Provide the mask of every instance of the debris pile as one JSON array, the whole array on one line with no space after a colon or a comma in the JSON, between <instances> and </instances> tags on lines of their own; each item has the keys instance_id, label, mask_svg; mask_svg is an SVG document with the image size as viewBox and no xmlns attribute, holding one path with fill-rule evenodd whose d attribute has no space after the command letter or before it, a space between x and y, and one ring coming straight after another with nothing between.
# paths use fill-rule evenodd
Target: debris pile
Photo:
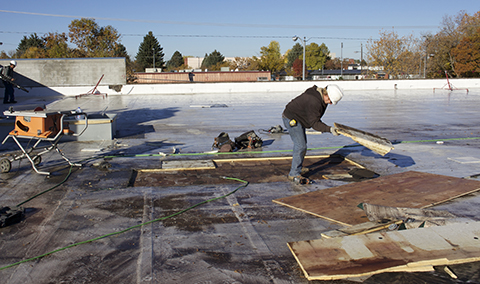
<instances>
[{"instance_id":1,"label":"debris pile","mask_svg":"<svg viewBox=\"0 0 480 284\"><path fill-rule=\"evenodd\" d=\"M472 180L418 172L407 172L383 177L273 200L276 203L309 213L344 226L340 229L322 233L321 239L291 242L287 244L308 280L330 280L345 279L362 281L372 275L387 272L409 272L432 271L434 266L440 266L480 261L480 223L442 210L435 210L430 207L480 190L480 182ZM452 277L456 276L451 270L445 270Z\"/></svg>"}]
</instances>

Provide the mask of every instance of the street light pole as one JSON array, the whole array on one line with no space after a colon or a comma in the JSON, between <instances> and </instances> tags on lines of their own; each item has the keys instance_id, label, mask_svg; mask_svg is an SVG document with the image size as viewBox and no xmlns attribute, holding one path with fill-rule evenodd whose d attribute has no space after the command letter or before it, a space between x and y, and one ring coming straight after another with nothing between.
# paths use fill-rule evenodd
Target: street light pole
<instances>
[{"instance_id":1,"label":"street light pole","mask_svg":"<svg viewBox=\"0 0 480 284\"><path fill-rule=\"evenodd\" d=\"M361 75L361 79L363 79L363 43L361 43L361 50L359 51L354 51L354 53L361 53L360 66Z\"/></svg>"},{"instance_id":2,"label":"street light pole","mask_svg":"<svg viewBox=\"0 0 480 284\"><path fill-rule=\"evenodd\" d=\"M303 42L303 54L302 71L302 79L304 82L305 78L305 49L306 41L306 37L304 37ZM299 38L300 40L302 39L296 36L292 37L293 41L297 41Z\"/></svg>"}]
</instances>

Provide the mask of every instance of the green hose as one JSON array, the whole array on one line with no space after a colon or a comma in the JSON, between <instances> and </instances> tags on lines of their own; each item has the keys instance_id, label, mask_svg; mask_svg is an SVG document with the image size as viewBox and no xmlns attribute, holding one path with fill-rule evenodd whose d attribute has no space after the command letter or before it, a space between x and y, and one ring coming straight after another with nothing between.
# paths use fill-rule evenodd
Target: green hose
<instances>
[{"instance_id":1,"label":"green hose","mask_svg":"<svg viewBox=\"0 0 480 284\"><path fill-rule=\"evenodd\" d=\"M56 250L34 257L23 260L3 267L0 267L0 271L17 265L38 259L73 247L89 243L108 237L121 234L131 230L137 228L156 222L168 219L186 212L201 205L224 198L233 194L240 189L248 186L249 182L237 178L227 177L222 177L225 179L237 181L245 183L234 190L222 196L213 198L196 204L190 207L180 211L164 217L159 218L140 224L133 226L117 232L113 232L88 240L72 244ZM28 201L23 202L22 204Z\"/></svg>"},{"instance_id":2,"label":"green hose","mask_svg":"<svg viewBox=\"0 0 480 284\"><path fill-rule=\"evenodd\" d=\"M189 156L212 155L227 155L250 154L258 154L281 153L291 152L294 150L273 150L269 151L263 151L233 152L223 152L207 153L203 152L199 153L182 153L170 154L167 156ZM467 140L471 140L480 139L480 137L469 137L465 138L455 138L437 139L423 140L403 141L397 142L397 144L414 143L420 143L442 141ZM130 155L116 155L102 156L99 158L106 158L133 157L164 157L164 154L134 154ZM345 148L356 147L361 144L354 144L356 145L336 146L325 147L311 148L306 149L308 150L316 150L339 149Z\"/></svg>"},{"instance_id":3,"label":"green hose","mask_svg":"<svg viewBox=\"0 0 480 284\"><path fill-rule=\"evenodd\" d=\"M22 202L16 205L18 207L28 202L37 197L54 189L66 182L67 180L70 176L72 172L73 166L71 166L67 175L66 176L63 181L62 181L58 184L52 187L37 194Z\"/></svg>"}]
</instances>

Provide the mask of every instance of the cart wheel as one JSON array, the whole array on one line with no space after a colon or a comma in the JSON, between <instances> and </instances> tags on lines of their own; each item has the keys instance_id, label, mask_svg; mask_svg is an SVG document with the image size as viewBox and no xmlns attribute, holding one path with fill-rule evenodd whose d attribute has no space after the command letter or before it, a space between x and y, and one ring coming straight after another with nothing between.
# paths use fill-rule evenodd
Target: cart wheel
<instances>
[{"instance_id":1,"label":"cart wheel","mask_svg":"<svg viewBox=\"0 0 480 284\"><path fill-rule=\"evenodd\" d=\"M36 166L40 164L42 160L41 156L36 156L33 160L35 166Z\"/></svg>"},{"instance_id":2,"label":"cart wheel","mask_svg":"<svg viewBox=\"0 0 480 284\"><path fill-rule=\"evenodd\" d=\"M7 158L2 158L4 159L0 160L0 169L2 173L8 173L11 169L11 163L9 159Z\"/></svg>"}]
</instances>

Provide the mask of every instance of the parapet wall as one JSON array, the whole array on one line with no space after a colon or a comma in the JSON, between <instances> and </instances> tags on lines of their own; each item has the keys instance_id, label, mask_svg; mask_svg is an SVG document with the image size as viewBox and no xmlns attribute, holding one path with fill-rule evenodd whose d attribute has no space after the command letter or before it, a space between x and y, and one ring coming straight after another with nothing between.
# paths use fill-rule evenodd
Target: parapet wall
<instances>
[{"instance_id":1,"label":"parapet wall","mask_svg":"<svg viewBox=\"0 0 480 284\"><path fill-rule=\"evenodd\" d=\"M99 85L124 85L126 82L125 73L126 75L126 67L125 58L69 58L67 59L15 59L17 63L14 76L18 84L24 87L50 87L95 86L103 74L104 76ZM9 65L10 59L0 60L0 66Z\"/></svg>"},{"instance_id":2,"label":"parapet wall","mask_svg":"<svg viewBox=\"0 0 480 284\"><path fill-rule=\"evenodd\" d=\"M134 95L167 94L175 95L190 94L242 93L277 93L284 92L299 93L314 85L321 87L331 84L337 84L345 90L404 90L439 89L448 87L446 79L426 79L404 80L357 80L345 81L329 80L309 81L241 82L201 83L194 82L190 83L156 84L125 84L124 74L117 74L115 78L111 80L112 72L105 72L105 76L97 90L101 93L109 95ZM26 86L31 92L28 94L20 90L16 90L16 95L37 96L49 96L53 95L76 96L90 92L98 81L102 72L97 72L99 77L92 75L87 85L87 79L77 80L83 82L83 85L65 86L60 85L48 87L42 86ZM450 79L450 84L459 89L470 89L468 90L480 89L480 79ZM117 83L122 79L124 83ZM0 88L4 86L0 83Z\"/></svg>"},{"instance_id":3,"label":"parapet wall","mask_svg":"<svg viewBox=\"0 0 480 284\"><path fill-rule=\"evenodd\" d=\"M171 84L141 84L123 85L120 91L115 91L106 87L100 88L100 91L113 95L117 94L121 95L152 94L196 94L235 93L244 93L295 92L300 92L314 85L321 87L331 84L337 84L345 90L407 90L443 88L447 83L447 79L436 79L434 80L365 80L343 81L322 81L264 82L222 83L193 83ZM480 79L451 79L450 84L460 89L480 89Z\"/></svg>"}]
</instances>

